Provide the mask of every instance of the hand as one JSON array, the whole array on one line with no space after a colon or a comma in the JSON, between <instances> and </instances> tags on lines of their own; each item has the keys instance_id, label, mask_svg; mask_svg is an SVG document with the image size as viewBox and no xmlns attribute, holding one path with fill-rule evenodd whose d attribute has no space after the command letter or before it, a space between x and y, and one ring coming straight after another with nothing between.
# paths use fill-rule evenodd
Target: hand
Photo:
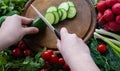
<instances>
[{"instance_id":1,"label":"hand","mask_svg":"<svg viewBox=\"0 0 120 71\"><path fill-rule=\"evenodd\" d=\"M61 40L58 40L57 44L58 48L63 55L65 55L65 57L68 57L69 54L71 58L71 55L73 55L77 53L78 54L77 52L79 52L79 54L90 54L89 48L88 47L81 38L78 38L76 34L69 34L66 28L62 28L60 33L61 35Z\"/></svg>"},{"instance_id":2,"label":"hand","mask_svg":"<svg viewBox=\"0 0 120 71\"><path fill-rule=\"evenodd\" d=\"M57 44L58 48L60 51L66 62L70 67L71 71L100 71L94 62L90 54L90 52L88 46L84 43L82 39L77 37L77 35L73 34L69 34L66 28L62 28L60 32L61 36L61 40L57 40Z\"/></svg>"},{"instance_id":3,"label":"hand","mask_svg":"<svg viewBox=\"0 0 120 71\"><path fill-rule=\"evenodd\" d=\"M9 41L9 45L10 43L11 45L17 42L18 41L20 41L23 37L24 35L28 34L37 33L39 30L37 28L33 27L28 27L26 26L32 22L32 20L31 19L16 15L11 16L7 17L5 21L3 23L0 29L0 30L2 37L8 41Z\"/></svg>"}]
</instances>

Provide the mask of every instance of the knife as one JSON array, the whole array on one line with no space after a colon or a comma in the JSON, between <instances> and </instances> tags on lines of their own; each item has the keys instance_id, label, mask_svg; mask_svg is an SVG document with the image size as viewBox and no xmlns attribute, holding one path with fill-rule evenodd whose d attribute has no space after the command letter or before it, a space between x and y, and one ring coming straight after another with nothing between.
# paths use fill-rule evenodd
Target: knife
<instances>
[{"instance_id":1,"label":"knife","mask_svg":"<svg viewBox=\"0 0 120 71\"><path fill-rule=\"evenodd\" d=\"M38 15L46 24L52 31L56 34L57 38L61 40L60 33L59 31L52 26L49 22L40 12L41 11L38 11L31 3L31 6L33 9Z\"/></svg>"}]
</instances>

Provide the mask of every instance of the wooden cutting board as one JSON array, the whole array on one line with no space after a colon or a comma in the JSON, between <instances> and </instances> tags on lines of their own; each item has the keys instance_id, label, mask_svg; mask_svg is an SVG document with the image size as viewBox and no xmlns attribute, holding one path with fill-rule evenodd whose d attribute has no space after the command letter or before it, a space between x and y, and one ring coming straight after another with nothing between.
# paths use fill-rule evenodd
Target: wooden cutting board
<instances>
[{"instance_id":1,"label":"wooden cutting board","mask_svg":"<svg viewBox=\"0 0 120 71\"><path fill-rule=\"evenodd\" d=\"M95 10L92 9L93 6L92 5L89 1L90 0L86 1L88 0L72 0L74 3L77 9L77 14L75 18L71 19L67 19L63 21L58 23L59 24L57 24L53 26L59 30L63 27L66 27L71 34L73 33L77 34L77 36L81 38L85 41L86 41L91 37L93 32L95 28L96 22L96 17ZM30 47L38 49L38 50L42 48L40 47L45 47L49 48L56 49L56 45L57 41L56 40L57 38L55 34L47 27L48 28L42 29L41 28L39 34L35 35L32 37L28 39L25 39L26 42ZM33 0L33 1L28 3L26 6L25 13L24 11L24 16L31 18L37 18L38 16L30 6L31 3L44 15L47 9L51 6L57 6L62 2L68 1L66 0Z\"/></svg>"}]
</instances>

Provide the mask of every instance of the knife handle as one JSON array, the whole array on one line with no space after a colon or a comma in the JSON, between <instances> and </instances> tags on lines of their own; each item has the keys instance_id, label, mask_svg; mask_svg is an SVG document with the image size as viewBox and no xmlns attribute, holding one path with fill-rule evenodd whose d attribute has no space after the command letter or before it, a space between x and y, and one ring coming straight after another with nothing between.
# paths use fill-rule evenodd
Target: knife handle
<instances>
[{"instance_id":1,"label":"knife handle","mask_svg":"<svg viewBox=\"0 0 120 71\"><path fill-rule=\"evenodd\" d=\"M55 29L54 31L59 40L61 40L60 33L59 31Z\"/></svg>"}]
</instances>

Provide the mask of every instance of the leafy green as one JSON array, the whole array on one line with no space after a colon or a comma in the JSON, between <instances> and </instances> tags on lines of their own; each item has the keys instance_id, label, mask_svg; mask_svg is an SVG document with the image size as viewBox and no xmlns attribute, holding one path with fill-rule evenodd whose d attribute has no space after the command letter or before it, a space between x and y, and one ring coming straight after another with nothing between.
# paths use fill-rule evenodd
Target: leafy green
<instances>
[{"instance_id":1,"label":"leafy green","mask_svg":"<svg viewBox=\"0 0 120 71\"><path fill-rule=\"evenodd\" d=\"M106 54L101 54L97 51L97 47L99 43L102 43L100 41L92 38L88 43L87 41L88 46L90 47L91 55L93 58L93 59L100 69L102 71L119 71L120 69L120 61L119 57L117 57L115 53L113 51L109 45L107 45L107 50Z\"/></svg>"}]
</instances>

